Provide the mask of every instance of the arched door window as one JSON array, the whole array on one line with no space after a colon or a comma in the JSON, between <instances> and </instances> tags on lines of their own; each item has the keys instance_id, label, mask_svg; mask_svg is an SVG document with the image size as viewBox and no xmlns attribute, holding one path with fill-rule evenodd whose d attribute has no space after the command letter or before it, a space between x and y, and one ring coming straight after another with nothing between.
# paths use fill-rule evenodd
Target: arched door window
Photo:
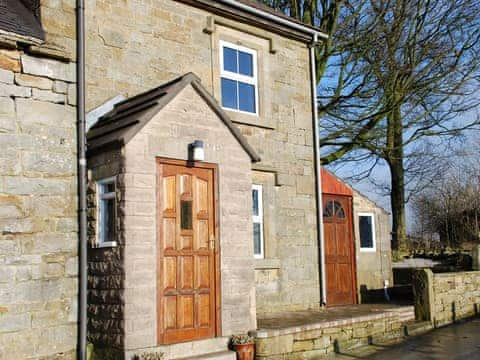
<instances>
[{"instance_id":1,"label":"arched door window","mask_svg":"<svg viewBox=\"0 0 480 360\"><path fill-rule=\"evenodd\" d=\"M340 202L333 200L326 202L323 213L324 218L332 218L332 217L341 219L345 219L346 215L345 216L345 211L342 206Z\"/></svg>"}]
</instances>

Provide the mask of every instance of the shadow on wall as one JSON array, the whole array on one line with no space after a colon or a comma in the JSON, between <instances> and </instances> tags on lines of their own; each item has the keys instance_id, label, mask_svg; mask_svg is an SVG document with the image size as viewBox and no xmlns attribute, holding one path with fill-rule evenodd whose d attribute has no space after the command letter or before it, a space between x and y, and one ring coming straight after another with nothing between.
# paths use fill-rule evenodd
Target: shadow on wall
<instances>
[{"instance_id":1,"label":"shadow on wall","mask_svg":"<svg viewBox=\"0 0 480 360\"><path fill-rule=\"evenodd\" d=\"M400 305L412 305L414 302L413 293L413 289L411 284L405 285L397 285L392 287L376 289L368 289L367 285L363 284L360 287L360 302L363 304L369 304L388 303Z\"/></svg>"}]
</instances>

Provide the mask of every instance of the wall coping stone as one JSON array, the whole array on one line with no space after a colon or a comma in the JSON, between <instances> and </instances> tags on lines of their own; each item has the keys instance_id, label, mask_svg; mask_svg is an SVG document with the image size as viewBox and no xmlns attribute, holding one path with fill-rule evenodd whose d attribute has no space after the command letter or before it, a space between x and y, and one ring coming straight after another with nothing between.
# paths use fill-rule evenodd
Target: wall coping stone
<instances>
[{"instance_id":1,"label":"wall coping stone","mask_svg":"<svg viewBox=\"0 0 480 360\"><path fill-rule=\"evenodd\" d=\"M433 273L434 277L454 277L468 275L480 275L480 271L465 271L463 272L457 272L439 273Z\"/></svg>"},{"instance_id":2,"label":"wall coping stone","mask_svg":"<svg viewBox=\"0 0 480 360\"><path fill-rule=\"evenodd\" d=\"M300 326L296 326L279 329L260 329L249 332L250 335L259 338L266 338L297 333L306 331L329 328L343 326L375 320L384 319L397 316L403 313L409 314L414 312L414 306L406 306L398 309L390 309L374 314L363 315L335 320L328 320L310 323Z\"/></svg>"}]
</instances>

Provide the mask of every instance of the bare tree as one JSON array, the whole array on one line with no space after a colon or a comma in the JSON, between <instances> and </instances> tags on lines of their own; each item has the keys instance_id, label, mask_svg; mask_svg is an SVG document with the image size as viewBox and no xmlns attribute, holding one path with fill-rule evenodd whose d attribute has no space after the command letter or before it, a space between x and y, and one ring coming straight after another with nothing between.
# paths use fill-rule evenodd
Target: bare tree
<instances>
[{"instance_id":1,"label":"bare tree","mask_svg":"<svg viewBox=\"0 0 480 360\"><path fill-rule=\"evenodd\" d=\"M480 243L480 167L477 157L450 164L450 169L441 180L436 182L414 197L413 208L415 215L415 229L418 237L424 239L437 238L443 246L455 248L467 242Z\"/></svg>"},{"instance_id":2,"label":"bare tree","mask_svg":"<svg viewBox=\"0 0 480 360\"><path fill-rule=\"evenodd\" d=\"M389 190L392 213L392 246L401 250L407 245L405 207L409 195L408 190L419 191L441 175L443 170L438 166L438 159L448 153L448 148L468 130L479 129L480 119L474 112L480 101L474 92L479 88L480 74L480 8L475 0L263 0L268 4L297 19L316 26L329 35L329 39L317 51L317 70L319 85L319 111L321 131L322 164L356 161L367 166L356 178L369 177L378 165L387 165L390 176L387 183L378 184Z\"/></svg>"},{"instance_id":3,"label":"bare tree","mask_svg":"<svg viewBox=\"0 0 480 360\"><path fill-rule=\"evenodd\" d=\"M480 120L472 111L480 104L475 92L479 87L480 8L475 0L371 0L362 8L366 15L362 18L361 26L356 28L358 41L350 52L354 58L362 89L351 97L330 108L330 100L322 98L320 109L326 113L321 122L323 134L320 145L324 148L323 164L339 161L365 160L371 163L369 171L381 162L387 163L390 175L390 198L392 213L392 244L394 248L402 250L406 247L406 220L405 216L406 190L409 181L418 184L432 172L435 176L435 157L446 154L449 143L471 129L479 129Z\"/></svg>"}]
</instances>

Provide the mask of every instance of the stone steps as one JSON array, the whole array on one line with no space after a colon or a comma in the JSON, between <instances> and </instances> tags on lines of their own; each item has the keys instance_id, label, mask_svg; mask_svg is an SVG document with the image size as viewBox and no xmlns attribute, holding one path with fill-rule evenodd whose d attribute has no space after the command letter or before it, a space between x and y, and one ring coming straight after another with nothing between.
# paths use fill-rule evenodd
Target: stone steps
<instances>
[{"instance_id":1,"label":"stone steps","mask_svg":"<svg viewBox=\"0 0 480 360\"><path fill-rule=\"evenodd\" d=\"M230 338L228 337L218 337L207 339L187 342L168 345L164 345L152 348L146 349L142 352L163 354L163 359L166 360L204 359L221 360L235 360L235 353L228 351L228 345ZM126 352L126 358L129 359L138 353L134 350ZM231 357L230 353L234 355Z\"/></svg>"},{"instance_id":2,"label":"stone steps","mask_svg":"<svg viewBox=\"0 0 480 360\"><path fill-rule=\"evenodd\" d=\"M227 350L227 351L214 352L206 354L189 357L176 358L172 360L236 360L236 353L232 351Z\"/></svg>"}]
</instances>

